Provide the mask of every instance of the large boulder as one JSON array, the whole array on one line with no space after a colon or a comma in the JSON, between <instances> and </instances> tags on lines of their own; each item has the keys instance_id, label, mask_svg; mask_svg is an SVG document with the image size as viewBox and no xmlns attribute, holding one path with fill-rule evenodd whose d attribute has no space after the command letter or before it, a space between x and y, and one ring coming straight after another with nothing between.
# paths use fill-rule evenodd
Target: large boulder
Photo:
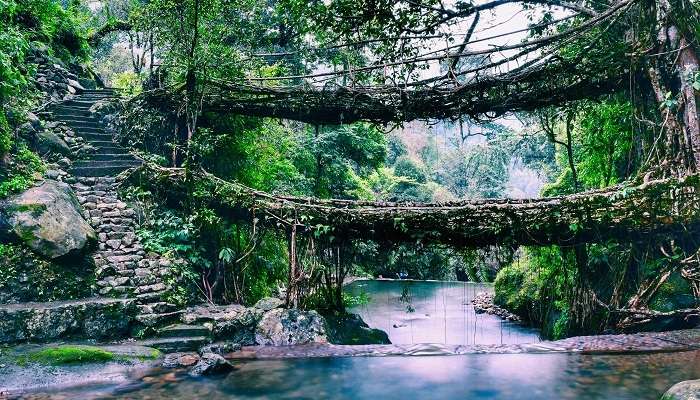
<instances>
[{"instance_id":1,"label":"large boulder","mask_svg":"<svg viewBox=\"0 0 700 400\"><path fill-rule=\"evenodd\" d=\"M53 153L57 153L63 155L67 155L71 154L71 149L65 141L55 133L49 130L38 130L35 135L35 142L34 147L40 154Z\"/></svg>"},{"instance_id":2,"label":"large boulder","mask_svg":"<svg viewBox=\"0 0 700 400\"><path fill-rule=\"evenodd\" d=\"M351 345L382 344L392 344L386 332L379 329L372 329L365 323L359 315L348 313L330 313L323 316L327 324L328 338L330 342L334 344Z\"/></svg>"},{"instance_id":3,"label":"large boulder","mask_svg":"<svg viewBox=\"0 0 700 400\"><path fill-rule=\"evenodd\" d=\"M685 381L678 383L673 386L662 396L662 400L700 400L700 380L692 380L688 381Z\"/></svg>"},{"instance_id":4,"label":"large boulder","mask_svg":"<svg viewBox=\"0 0 700 400\"><path fill-rule=\"evenodd\" d=\"M35 252L50 259L54 259L71 254L76 254L81 252L96 241L96 233L83 217L81 213L81 207L70 186L64 183L51 180L45 180L39 185L9 199L0 206L0 218L3 222L4 228L23 242Z\"/></svg>"},{"instance_id":5,"label":"large boulder","mask_svg":"<svg viewBox=\"0 0 700 400\"><path fill-rule=\"evenodd\" d=\"M328 339L326 335L325 322L324 318L315 311L304 311L293 309L281 309L277 308L265 313L257 326L255 337L257 343L261 345L282 346L295 345L313 343L328 343Z\"/></svg>"},{"instance_id":6,"label":"large boulder","mask_svg":"<svg viewBox=\"0 0 700 400\"><path fill-rule=\"evenodd\" d=\"M188 308L183 314L181 319L185 324L200 325L204 325L210 329L215 339L245 345L253 345L255 342L255 330L258 322L262 316L262 312L254 307L250 308L240 305L235 304L222 306L216 305L201 305Z\"/></svg>"}]
</instances>

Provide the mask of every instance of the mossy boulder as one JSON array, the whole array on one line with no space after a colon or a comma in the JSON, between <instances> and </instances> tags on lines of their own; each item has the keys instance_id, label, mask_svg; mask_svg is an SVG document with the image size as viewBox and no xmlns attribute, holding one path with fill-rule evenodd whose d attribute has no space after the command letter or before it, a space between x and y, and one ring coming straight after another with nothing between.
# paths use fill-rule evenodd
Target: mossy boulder
<instances>
[{"instance_id":1,"label":"mossy boulder","mask_svg":"<svg viewBox=\"0 0 700 400\"><path fill-rule=\"evenodd\" d=\"M79 260L48 260L38 255L21 243L14 244L0 244L0 304L30 302L42 302L85 298L90 297L95 280L95 275L92 268L85 268L86 263Z\"/></svg>"},{"instance_id":2,"label":"mossy boulder","mask_svg":"<svg viewBox=\"0 0 700 400\"><path fill-rule=\"evenodd\" d=\"M381 344L391 344L387 333L379 329L372 329L365 323L359 315L348 313L329 313L324 315L327 325L328 339L330 343L346 345Z\"/></svg>"},{"instance_id":3,"label":"mossy boulder","mask_svg":"<svg viewBox=\"0 0 700 400\"><path fill-rule=\"evenodd\" d=\"M61 257L80 253L93 244L96 240L96 233L83 217L80 204L69 185L61 182L50 180L45 180L39 185L9 199L0 206L0 213L3 217L5 228L19 240L24 243L35 252L49 259L55 259Z\"/></svg>"},{"instance_id":4,"label":"mossy boulder","mask_svg":"<svg viewBox=\"0 0 700 400\"><path fill-rule=\"evenodd\" d=\"M63 155L71 155L71 149L65 141L55 133L49 130L38 130L35 135L35 142L33 147L41 154L51 153L55 153Z\"/></svg>"}]
</instances>

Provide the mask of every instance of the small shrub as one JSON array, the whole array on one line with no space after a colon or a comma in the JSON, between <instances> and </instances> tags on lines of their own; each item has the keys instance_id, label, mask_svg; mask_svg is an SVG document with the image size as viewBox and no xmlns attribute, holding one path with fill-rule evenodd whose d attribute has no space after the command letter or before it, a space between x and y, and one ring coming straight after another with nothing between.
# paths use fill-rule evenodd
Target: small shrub
<instances>
[{"instance_id":1,"label":"small shrub","mask_svg":"<svg viewBox=\"0 0 700 400\"><path fill-rule=\"evenodd\" d=\"M16 151L10 158L3 170L0 170L0 199L27 189L35 182L36 178L45 168L40 158L23 144L19 144Z\"/></svg>"}]
</instances>

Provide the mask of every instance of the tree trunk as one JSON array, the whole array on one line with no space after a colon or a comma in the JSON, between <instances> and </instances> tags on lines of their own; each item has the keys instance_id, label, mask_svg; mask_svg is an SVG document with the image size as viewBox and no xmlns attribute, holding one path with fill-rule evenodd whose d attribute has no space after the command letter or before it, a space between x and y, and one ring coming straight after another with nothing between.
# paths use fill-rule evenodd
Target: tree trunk
<instances>
[{"instance_id":1,"label":"tree trunk","mask_svg":"<svg viewBox=\"0 0 700 400\"><path fill-rule=\"evenodd\" d=\"M669 140L671 149L677 154L665 154L669 161L675 159L684 163L685 171L696 171L700 161L700 125L698 104L694 85L700 64L692 41L687 39L695 36L690 32L685 32L679 28L679 23L673 19L681 15L684 11L675 10L669 0L660 0L658 4L658 14L659 26L657 53L667 55L676 69L667 75L673 76L673 87L668 89L663 86L663 77L660 72L658 65L663 64L660 59L656 66L649 70L649 77L657 99L661 104L663 116L673 137ZM678 110L671 109L666 102L668 92L671 96L670 100L676 100L678 104ZM681 115L682 121L677 119L675 115Z\"/></svg>"}]
</instances>

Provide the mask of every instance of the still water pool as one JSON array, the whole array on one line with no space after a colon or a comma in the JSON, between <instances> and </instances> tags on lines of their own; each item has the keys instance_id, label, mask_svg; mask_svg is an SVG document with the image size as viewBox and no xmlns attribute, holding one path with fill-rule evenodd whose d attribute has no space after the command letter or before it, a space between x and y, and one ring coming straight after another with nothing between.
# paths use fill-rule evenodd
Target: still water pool
<instances>
[{"instance_id":1,"label":"still water pool","mask_svg":"<svg viewBox=\"0 0 700 400\"><path fill-rule=\"evenodd\" d=\"M349 311L360 315L370 327L385 330L393 344L435 343L460 345L479 344L515 344L536 342L540 340L537 330L523 327L488 314L476 314L471 302L475 295L481 292L493 292L493 285L458 282L380 280L360 280L348 285L346 290L356 298L369 300L367 303L353 307Z\"/></svg>"}]
</instances>

